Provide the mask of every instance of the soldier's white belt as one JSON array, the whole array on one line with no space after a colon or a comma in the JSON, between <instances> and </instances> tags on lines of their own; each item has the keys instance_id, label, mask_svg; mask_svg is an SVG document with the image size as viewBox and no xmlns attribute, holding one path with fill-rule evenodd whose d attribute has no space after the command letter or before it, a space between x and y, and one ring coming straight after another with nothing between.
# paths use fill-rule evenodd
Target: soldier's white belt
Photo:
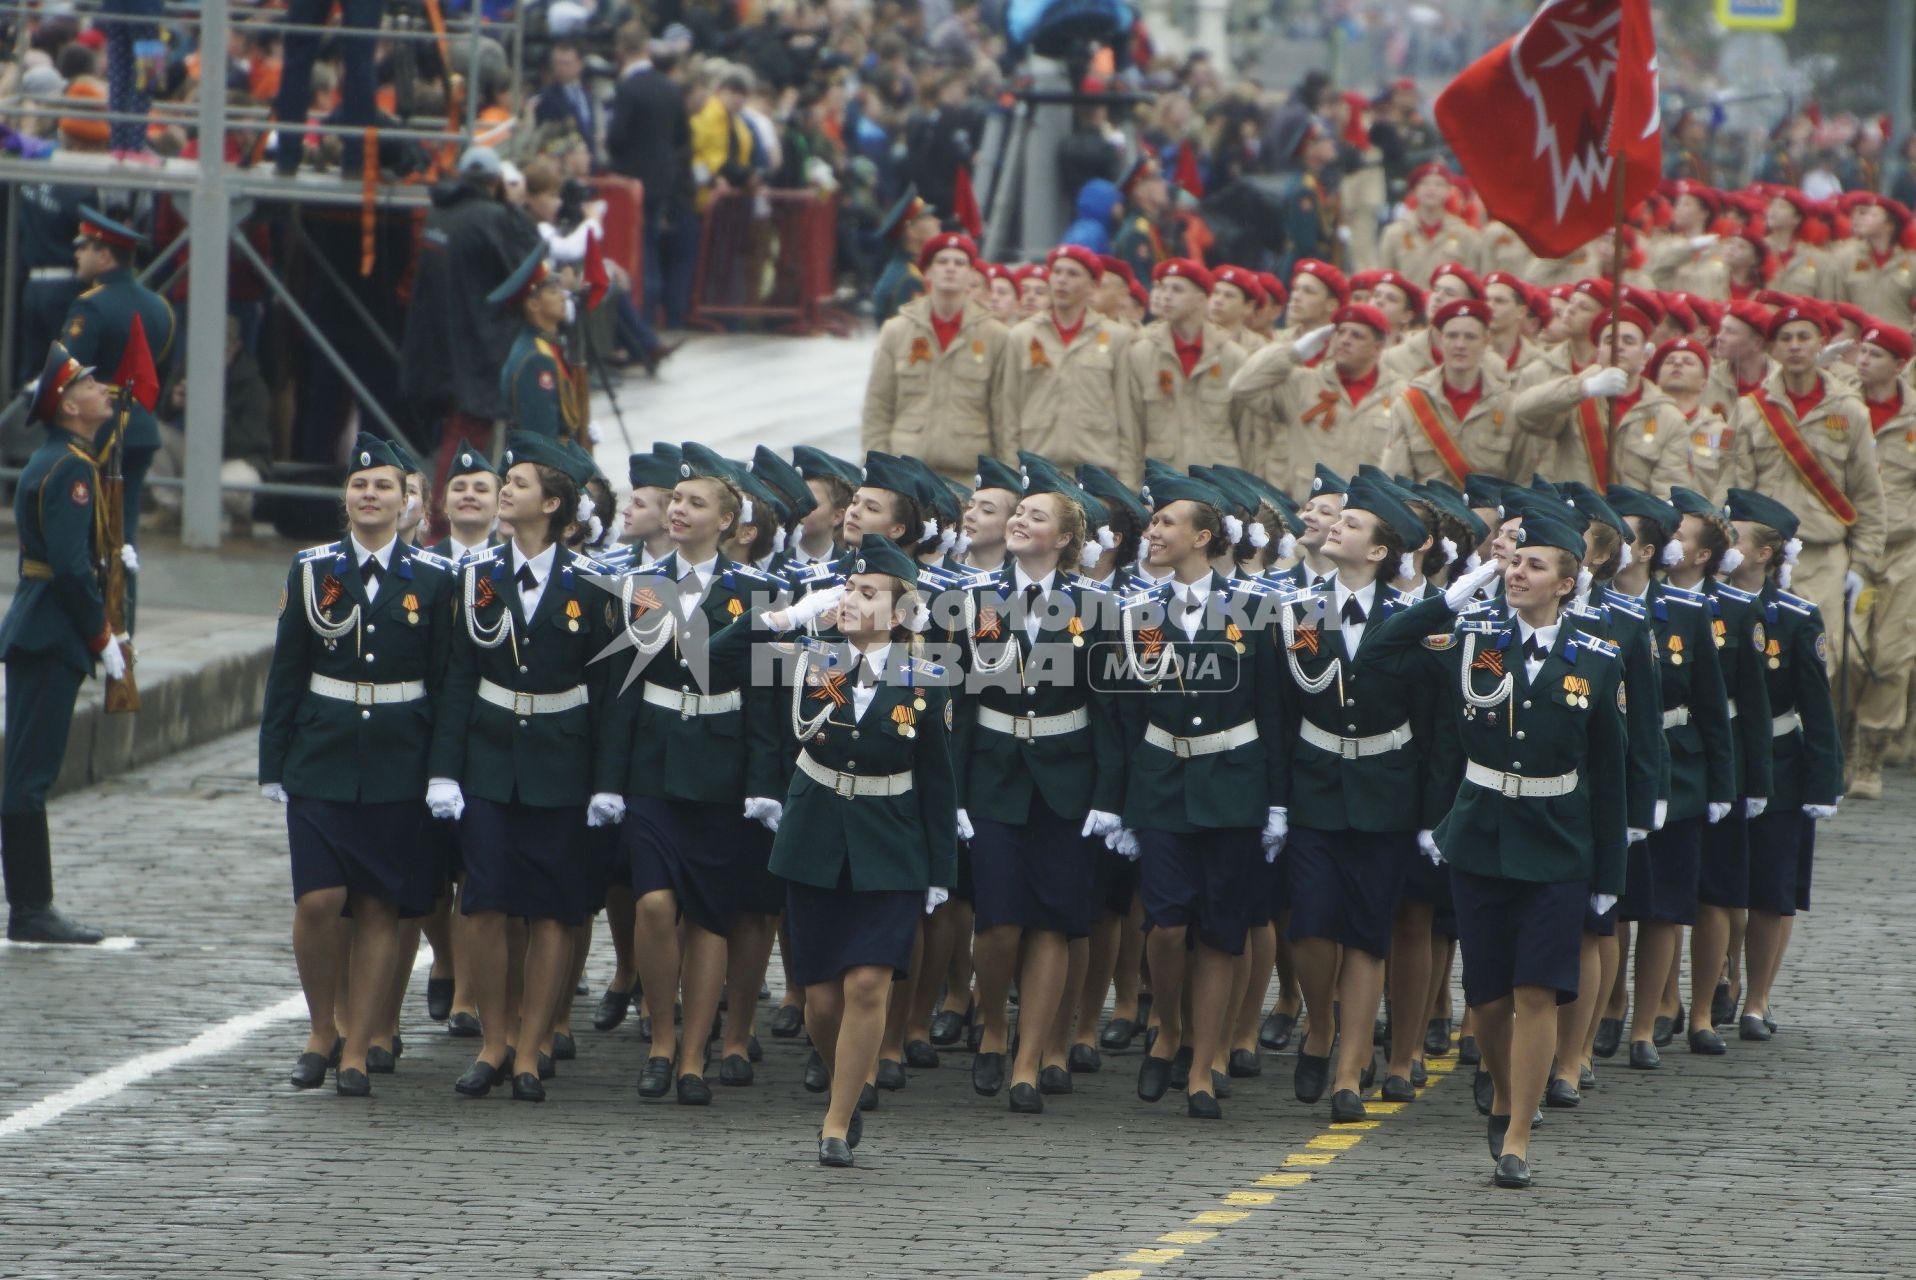
<instances>
[{"instance_id":1,"label":"soldier's white belt","mask_svg":"<svg viewBox=\"0 0 1916 1280\"><path fill-rule=\"evenodd\" d=\"M1685 726L1691 722L1691 709L1687 706L1665 709L1663 716L1663 727L1667 730L1671 728Z\"/></svg>"},{"instance_id":2,"label":"soldier's white belt","mask_svg":"<svg viewBox=\"0 0 1916 1280\"><path fill-rule=\"evenodd\" d=\"M797 761L800 771L821 785L830 789L841 798L898 796L911 791L913 787L913 774L909 771L895 774L864 776L836 771L818 763L806 752L801 751Z\"/></svg>"},{"instance_id":3,"label":"soldier's white belt","mask_svg":"<svg viewBox=\"0 0 1916 1280\"><path fill-rule=\"evenodd\" d=\"M1802 728L1802 721L1799 713L1794 710L1773 718L1772 729L1773 737L1785 736Z\"/></svg>"},{"instance_id":4,"label":"soldier's white belt","mask_svg":"<svg viewBox=\"0 0 1916 1280\"><path fill-rule=\"evenodd\" d=\"M1229 729L1213 733L1188 737L1177 736L1156 725L1148 725L1144 737L1146 743L1171 752L1181 760L1223 752L1256 741L1259 735L1255 721L1247 721Z\"/></svg>"},{"instance_id":5,"label":"soldier's white belt","mask_svg":"<svg viewBox=\"0 0 1916 1280\"><path fill-rule=\"evenodd\" d=\"M1354 759L1385 754L1407 745L1413 738L1411 725L1407 722L1386 733L1361 737L1344 737L1329 732L1305 719L1300 725L1300 736L1304 742L1347 759Z\"/></svg>"},{"instance_id":6,"label":"soldier's white belt","mask_svg":"<svg viewBox=\"0 0 1916 1280\"><path fill-rule=\"evenodd\" d=\"M1498 792L1507 798L1548 798L1566 795L1574 791L1578 783L1578 773L1574 770L1562 775L1543 777L1531 777L1499 771L1472 761L1467 763L1465 779L1476 785Z\"/></svg>"},{"instance_id":7,"label":"soldier's white belt","mask_svg":"<svg viewBox=\"0 0 1916 1280\"><path fill-rule=\"evenodd\" d=\"M517 692L483 678L478 681L477 693L481 700L510 710L517 716L554 714L587 704L589 691L582 685L557 693L533 693Z\"/></svg>"},{"instance_id":8,"label":"soldier's white belt","mask_svg":"<svg viewBox=\"0 0 1916 1280\"><path fill-rule=\"evenodd\" d=\"M978 726L1021 739L1038 738L1057 736L1087 728L1089 724L1088 709L1081 707L1069 712L1047 716L1016 717L996 710L980 707L976 714Z\"/></svg>"},{"instance_id":9,"label":"soldier's white belt","mask_svg":"<svg viewBox=\"0 0 1916 1280\"><path fill-rule=\"evenodd\" d=\"M320 696L354 704L363 707L416 702L426 697L426 687L424 681L411 681L388 683L355 682L316 674L309 677L309 691Z\"/></svg>"},{"instance_id":10,"label":"soldier's white belt","mask_svg":"<svg viewBox=\"0 0 1916 1280\"><path fill-rule=\"evenodd\" d=\"M642 699L646 703L678 712L682 718L720 714L740 710L743 704L742 691L734 690L717 694L705 695L689 690L674 690L648 683L643 685Z\"/></svg>"}]
</instances>

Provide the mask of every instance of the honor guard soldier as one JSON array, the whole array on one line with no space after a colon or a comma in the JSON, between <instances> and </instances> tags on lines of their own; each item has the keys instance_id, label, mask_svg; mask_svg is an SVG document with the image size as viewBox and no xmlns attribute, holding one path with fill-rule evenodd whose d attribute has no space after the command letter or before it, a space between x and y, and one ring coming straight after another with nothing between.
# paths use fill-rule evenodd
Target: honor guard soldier
<instances>
[{"instance_id":1,"label":"honor guard soldier","mask_svg":"<svg viewBox=\"0 0 1916 1280\"><path fill-rule=\"evenodd\" d=\"M922 457L938 474L970 477L977 454L1011 457L1002 424L997 420L997 377L1007 332L984 307L966 297L978 253L969 236L944 232L928 239L916 263L930 291L903 304L881 329L863 400L861 438L863 448Z\"/></svg>"},{"instance_id":2,"label":"honor guard soldier","mask_svg":"<svg viewBox=\"0 0 1916 1280\"><path fill-rule=\"evenodd\" d=\"M1254 442L1232 401L1231 380L1244 363L1245 353L1205 318L1206 302L1213 283L1209 271L1189 259L1177 258L1160 263L1154 274L1159 319L1147 326L1123 354L1119 378L1119 431L1128 440L1137 440L1144 456L1162 459L1181 470L1195 464L1242 464L1254 451Z\"/></svg>"},{"instance_id":3,"label":"honor guard soldier","mask_svg":"<svg viewBox=\"0 0 1916 1280\"><path fill-rule=\"evenodd\" d=\"M997 416L1012 458L1018 450L1038 453L1065 469L1085 462L1105 468L1130 484L1142 476L1144 454L1141 441L1120 416L1121 359L1135 337L1129 328L1091 310L1089 304L1104 268L1098 256L1078 246L1059 246L1048 256L1057 279L1048 307L1015 326L1007 339L1000 377L1002 405Z\"/></svg>"},{"instance_id":4,"label":"honor guard soldier","mask_svg":"<svg viewBox=\"0 0 1916 1280\"><path fill-rule=\"evenodd\" d=\"M487 299L488 305L516 309L523 319L523 326L511 348L501 374L501 393L514 430L588 444L588 403L581 381L566 359L559 330L566 318L567 292L561 279L548 267L542 242Z\"/></svg>"},{"instance_id":5,"label":"honor guard soldier","mask_svg":"<svg viewBox=\"0 0 1916 1280\"><path fill-rule=\"evenodd\" d=\"M1463 782L1431 841L1450 866L1467 1001L1494 1087L1486 1133L1499 1187L1531 1186L1528 1155L1535 1104L1544 1092L1556 1036L1555 1008L1579 991L1581 924L1587 908L1602 912L1623 888L1626 833L1624 708L1617 648L1562 612L1575 587L1585 539L1559 518L1525 515L1506 571L1494 560L1461 577L1447 589L1382 622L1354 664L1360 675L1389 674L1441 688L1465 757ZM1503 571L1508 615L1481 619L1464 611L1479 587Z\"/></svg>"},{"instance_id":6,"label":"honor guard soldier","mask_svg":"<svg viewBox=\"0 0 1916 1280\"><path fill-rule=\"evenodd\" d=\"M1184 254L1183 236L1173 218L1173 198L1169 182L1155 158L1141 154L1123 174L1118 185L1127 205L1113 243L1113 256L1128 264L1135 279L1141 282L1152 280L1155 269L1162 261Z\"/></svg>"},{"instance_id":7,"label":"honor guard soldier","mask_svg":"<svg viewBox=\"0 0 1916 1280\"><path fill-rule=\"evenodd\" d=\"M333 1065L339 1095L367 1096L374 1041L389 1034L398 1014L395 969L410 952L401 931L433 911L444 868L443 854L427 839L427 764L436 698L443 686L453 625L454 562L400 540L399 523L407 503L403 464L387 442L361 432L351 454L342 498L348 526L345 538L297 554L283 595L261 722L258 777L265 797L285 803L295 906L293 943L312 1028L290 1079L296 1088L316 1088ZM350 911L350 962L339 919ZM345 1026L336 1026L336 1008L345 1011Z\"/></svg>"},{"instance_id":8,"label":"honor guard soldier","mask_svg":"<svg viewBox=\"0 0 1916 1280\"><path fill-rule=\"evenodd\" d=\"M89 286L70 307L61 329L61 343L80 365L108 371L111 381L121 382L138 357L132 340L136 330L143 335L152 368L163 377L175 338L175 318L170 303L137 281L132 268L133 252L146 242L138 232L82 204L80 230L75 242L76 275ZM137 546L144 479L161 444L157 419L137 398L129 402L124 440L124 535L126 543Z\"/></svg>"},{"instance_id":9,"label":"honor guard soldier","mask_svg":"<svg viewBox=\"0 0 1916 1280\"><path fill-rule=\"evenodd\" d=\"M1416 281L1428 280L1437 264L1449 262L1460 263L1475 271L1483 270L1480 233L1445 207L1454 190L1453 176L1443 164L1432 161L1417 166L1408 176L1404 216L1391 223L1379 236L1379 265Z\"/></svg>"},{"instance_id":10,"label":"honor guard soldier","mask_svg":"<svg viewBox=\"0 0 1916 1280\"><path fill-rule=\"evenodd\" d=\"M1727 495L1725 513L1733 523L1745 559L1729 576L1730 585L1759 596L1764 628L1763 662L1769 686L1774 782L1769 805L1748 823L1750 870L1744 992L1737 1034L1744 1041L1767 1041L1775 1032L1770 995L1798 912L1809 907L1816 823L1834 816L1843 788L1843 759L1827 673L1828 640L1820 612L1813 603L1788 591L1792 563L1799 550L1796 514L1766 495L1732 488Z\"/></svg>"},{"instance_id":11,"label":"honor guard soldier","mask_svg":"<svg viewBox=\"0 0 1916 1280\"><path fill-rule=\"evenodd\" d=\"M1405 474L1418 483L1437 479L1461 488L1467 475L1478 471L1507 478L1518 431L1511 419L1511 387L1483 361L1488 339L1489 309L1484 302L1460 298L1437 310L1432 322L1443 352L1443 364L1414 378L1393 401L1381 469L1389 475Z\"/></svg>"},{"instance_id":12,"label":"honor guard soldier","mask_svg":"<svg viewBox=\"0 0 1916 1280\"><path fill-rule=\"evenodd\" d=\"M1279 338L1252 353L1231 381L1232 397L1241 412L1268 418L1277 434L1244 460L1265 479L1286 493L1308 493L1315 466L1326 465L1346 475L1382 459L1396 384L1381 374L1378 361L1389 335L1389 323L1375 305L1355 304L1339 308L1328 323L1289 339Z\"/></svg>"},{"instance_id":13,"label":"honor guard soldier","mask_svg":"<svg viewBox=\"0 0 1916 1280\"><path fill-rule=\"evenodd\" d=\"M910 187L878 228L880 239L894 246L893 256L888 260L873 289L872 302L875 321L881 326L897 314L901 307L925 291L927 282L919 265L919 257L924 244L939 231L938 213L918 195L915 187Z\"/></svg>"},{"instance_id":14,"label":"honor guard soldier","mask_svg":"<svg viewBox=\"0 0 1916 1280\"><path fill-rule=\"evenodd\" d=\"M97 508L100 475L93 448L113 414L111 389L55 341L31 393L30 416L47 427L47 439L30 455L13 499L20 557L20 585L0 625L0 655L6 674L4 779L0 793L0 853L9 908L8 939L15 941L87 944L100 943L104 934L71 919L54 906L47 796L61 769L80 685L99 660L110 680L127 674L126 654L108 626L103 593L100 537L104 516Z\"/></svg>"},{"instance_id":15,"label":"honor guard soldier","mask_svg":"<svg viewBox=\"0 0 1916 1280\"><path fill-rule=\"evenodd\" d=\"M1222 580L1211 566L1227 540L1224 496L1204 481L1169 475L1149 482L1145 496L1155 509L1145 537L1148 562L1167 579L1121 603L1122 676L1118 701L1126 756L1126 782L1119 848L1139 853L1147 946L1161 1032L1140 1067L1139 1098L1158 1102L1180 1071L1187 1074L1187 1113L1196 1118L1219 1119L1219 1080L1209 1073L1223 1055L1232 1015L1233 970L1256 912L1259 861L1274 862L1286 834L1286 813L1276 798L1286 792L1289 744L1280 734L1280 679L1275 633L1255 613L1269 590L1254 582ZM1191 979L1190 1018L1185 1019L1180 998L1188 969Z\"/></svg>"}]
</instances>

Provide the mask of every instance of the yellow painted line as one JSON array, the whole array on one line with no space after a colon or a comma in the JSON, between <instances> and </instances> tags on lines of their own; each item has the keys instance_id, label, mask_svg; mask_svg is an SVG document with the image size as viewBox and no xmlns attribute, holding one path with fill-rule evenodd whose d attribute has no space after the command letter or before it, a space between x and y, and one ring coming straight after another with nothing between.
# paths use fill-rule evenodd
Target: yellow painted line
<instances>
[{"instance_id":1,"label":"yellow painted line","mask_svg":"<svg viewBox=\"0 0 1916 1280\"><path fill-rule=\"evenodd\" d=\"M1311 1149L1341 1151L1350 1149L1362 1141L1363 1134L1347 1133L1329 1132L1315 1136L1305 1144Z\"/></svg>"},{"instance_id":2,"label":"yellow painted line","mask_svg":"<svg viewBox=\"0 0 1916 1280\"><path fill-rule=\"evenodd\" d=\"M1181 1245L1204 1243L1218 1235L1216 1231L1186 1229L1168 1232L1158 1238L1158 1243Z\"/></svg>"},{"instance_id":3,"label":"yellow painted line","mask_svg":"<svg viewBox=\"0 0 1916 1280\"><path fill-rule=\"evenodd\" d=\"M1382 1122L1379 1120L1367 1119L1361 1121L1339 1122L1333 1122L1332 1126L1333 1132L1365 1131L1377 1129Z\"/></svg>"},{"instance_id":4,"label":"yellow painted line","mask_svg":"<svg viewBox=\"0 0 1916 1280\"><path fill-rule=\"evenodd\" d=\"M1243 1191L1228 1192L1222 1199L1223 1203L1234 1205L1267 1205L1275 1200L1275 1195L1267 1192Z\"/></svg>"},{"instance_id":5,"label":"yellow painted line","mask_svg":"<svg viewBox=\"0 0 1916 1280\"><path fill-rule=\"evenodd\" d=\"M1245 1212L1221 1210L1207 1210L1194 1215L1189 1221L1195 1225L1230 1225L1251 1216Z\"/></svg>"},{"instance_id":6,"label":"yellow painted line","mask_svg":"<svg viewBox=\"0 0 1916 1280\"><path fill-rule=\"evenodd\" d=\"M1256 1180L1254 1185L1264 1187L1290 1188L1305 1185L1313 1176L1308 1173L1284 1173L1280 1172L1266 1175Z\"/></svg>"},{"instance_id":7,"label":"yellow painted line","mask_svg":"<svg viewBox=\"0 0 1916 1280\"><path fill-rule=\"evenodd\" d=\"M1177 1248L1141 1248L1126 1256L1123 1260L1129 1262L1160 1264L1171 1261L1183 1255L1184 1250Z\"/></svg>"},{"instance_id":8,"label":"yellow painted line","mask_svg":"<svg viewBox=\"0 0 1916 1280\"><path fill-rule=\"evenodd\" d=\"M1287 1155L1283 1163L1285 1168L1296 1167L1315 1167L1329 1165L1337 1156L1337 1152L1294 1152Z\"/></svg>"},{"instance_id":9,"label":"yellow painted line","mask_svg":"<svg viewBox=\"0 0 1916 1280\"><path fill-rule=\"evenodd\" d=\"M1409 1104L1401 1102L1366 1102L1367 1112L1373 1115L1386 1117L1398 1114Z\"/></svg>"},{"instance_id":10,"label":"yellow painted line","mask_svg":"<svg viewBox=\"0 0 1916 1280\"><path fill-rule=\"evenodd\" d=\"M1085 1280L1141 1280L1144 1275L1143 1271L1132 1269L1120 1269L1118 1270L1107 1270L1091 1273L1087 1276Z\"/></svg>"}]
</instances>

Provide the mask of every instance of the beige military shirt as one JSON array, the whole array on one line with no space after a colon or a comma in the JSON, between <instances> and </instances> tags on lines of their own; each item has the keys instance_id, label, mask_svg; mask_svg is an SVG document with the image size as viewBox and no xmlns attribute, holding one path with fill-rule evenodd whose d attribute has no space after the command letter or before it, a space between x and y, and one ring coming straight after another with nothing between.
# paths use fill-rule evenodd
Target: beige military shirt
<instances>
[{"instance_id":1,"label":"beige military shirt","mask_svg":"<svg viewBox=\"0 0 1916 1280\"><path fill-rule=\"evenodd\" d=\"M966 481L974 474L979 453L1014 461L1016 452L999 420L996 382L1008 333L979 303L966 302L959 330L948 346L941 348L931 322L931 299L922 295L908 302L882 327L869 374L861 416L861 448L920 457L939 474Z\"/></svg>"},{"instance_id":2,"label":"beige military shirt","mask_svg":"<svg viewBox=\"0 0 1916 1280\"><path fill-rule=\"evenodd\" d=\"M1512 407L1519 429L1545 443L1536 469L1556 484L1577 480L1601 492L1612 482L1666 497L1672 485L1689 485L1687 423L1674 402L1648 379L1639 379L1640 397L1618 416L1613 429L1609 423L1609 406L1602 399L1585 401L1580 388L1584 373L1559 375L1516 394ZM1598 476L1590 445L1593 431L1604 447L1606 474Z\"/></svg>"},{"instance_id":3,"label":"beige military shirt","mask_svg":"<svg viewBox=\"0 0 1916 1280\"><path fill-rule=\"evenodd\" d=\"M1270 425L1271 434L1256 433L1245 465L1287 494L1308 497L1315 466L1320 462L1344 476L1354 475L1360 463L1380 464L1389 427L1389 407L1400 385L1378 367L1376 381L1357 402L1327 355L1315 367L1298 361L1290 342L1273 343L1251 354L1231 382L1232 395L1240 414Z\"/></svg>"},{"instance_id":4,"label":"beige military shirt","mask_svg":"<svg viewBox=\"0 0 1916 1280\"><path fill-rule=\"evenodd\" d=\"M1203 328L1203 350L1188 377L1183 370L1168 322L1158 321L1147 326L1123 354L1119 398L1119 419L1124 436L1140 440L1143 455L1163 460L1182 471L1195 464L1247 466L1246 446L1253 443L1232 404L1231 381L1246 359L1242 349L1225 340L1222 330L1206 323Z\"/></svg>"},{"instance_id":5,"label":"beige military shirt","mask_svg":"<svg viewBox=\"0 0 1916 1280\"><path fill-rule=\"evenodd\" d=\"M1460 421L1442 388L1443 372L1441 366L1422 373L1393 397L1381 469L1390 475L1407 474L1417 483L1437 479L1461 486L1463 476L1454 474L1413 408L1412 392L1417 392L1447 439L1458 448L1466 472L1479 472L1507 479L1514 478L1510 465L1519 434L1510 408L1514 393L1509 381L1485 372L1479 397Z\"/></svg>"},{"instance_id":6,"label":"beige military shirt","mask_svg":"<svg viewBox=\"0 0 1916 1280\"><path fill-rule=\"evenodd\" d=\"M1089 311L1068 349L1063 343L1048 309L1015 325L1006 338L999 413L1012 459L1020 448L1039 453L1069 471L1085 461L1102 466L1134 488L1142 479L1142 451L1139 439L1122 423L1119 405L1119 363L1124 350L1135 339L1125 327Z\"/></svg>"},{"instance_id":7,"label":"beige military shirt","mask_svg":"<svg viewBox=\"0 0 1916 1280\"><path fill-rule=\"evenodd\" d=\"M1853 564L1868 577L1883 554L1887 530L1883 485L1878 470L1874 437L1868 412L1859 396L1825 373L1818 371L1824 395L1802 421L1798 419L1779 367L1757 392L1740 400L1733 442L1735 454L1732 470L1735 486L1754 489L1778 500L1799 516L1799 536L1806 545L1847 544ZM1773 428L1754 403L1757 396L1766 398L1783 421L1794 428L1828 478L1853 506L1856 521L1847 528L1825 503L1784 450Z\"/></svg>"}]
</instances>

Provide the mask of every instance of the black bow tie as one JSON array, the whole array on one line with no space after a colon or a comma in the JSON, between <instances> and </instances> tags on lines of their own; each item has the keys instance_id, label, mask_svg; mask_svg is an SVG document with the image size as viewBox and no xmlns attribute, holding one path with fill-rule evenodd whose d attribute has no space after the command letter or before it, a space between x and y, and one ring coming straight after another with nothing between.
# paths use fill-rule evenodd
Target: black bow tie
<instances>
[{"instance_id":1,"label":"black bow tie","mask_svg":"<svg viewBox=\"0 0 1916 1280\"><path fill-rule=\"evenodd\" d=\"M857 688L873 688L877 682L877 674L869 657L861 656L857 664L854 681Z\"/></svg>"},{"instance_id":2,"label":"black bow tie","mask_svg":"<svg viewBox=\"0 0 1916 1280\"><path fill-rule=\"evenodd\" d=\"M369 555L360 566L360 573L363 582L370 586L377 583L380 579L384 571L378 560L375 556Z\"/></svg>"},{"instance_id":3,"label":"black bow tie","mask_svg":"<svg viewBox=\"0 0 1916 1280\"><path fill-rule=\"evenodd\" d=\"M529 564L523 564L516 575L515 580L521 592L531 591L537 589L539 585L539 580L534 574Z\"/></svg>"},{"instance_id":4,"label":"black bow tie","mask_svg":"<svg viewBox=\"0 0 1916 1280\"><path fill-rule=\"evenodd\" d=\"M1362 625L1366 620L1366 614L1356 597L1352 596L1345 601L1341 611L1342 620L1347 624Z\"/></svg>"},{"instance_id":5,"label":"black bow tie","mask_svg":"<svg viewBox=\"0 0 1916 1280\"><path fill-rule=\"evenodd\" d=\"M1548 655L1548 647L1540 643L1534 634L1525 642L1524 650L1526 661L1543 661Z\"/></svg>"},{"instance_id":6,"label":"black bow tie","mask_svg":"<svg viewBox=\"0 0 1916 1280\"><path fill-rule=\"evenodd\" d=\"M1034 608L1045 592L1041 584L1034 582L1027 585L1023 591L1024 604L1027 610Z\"/></svg>"}]
</instances>

